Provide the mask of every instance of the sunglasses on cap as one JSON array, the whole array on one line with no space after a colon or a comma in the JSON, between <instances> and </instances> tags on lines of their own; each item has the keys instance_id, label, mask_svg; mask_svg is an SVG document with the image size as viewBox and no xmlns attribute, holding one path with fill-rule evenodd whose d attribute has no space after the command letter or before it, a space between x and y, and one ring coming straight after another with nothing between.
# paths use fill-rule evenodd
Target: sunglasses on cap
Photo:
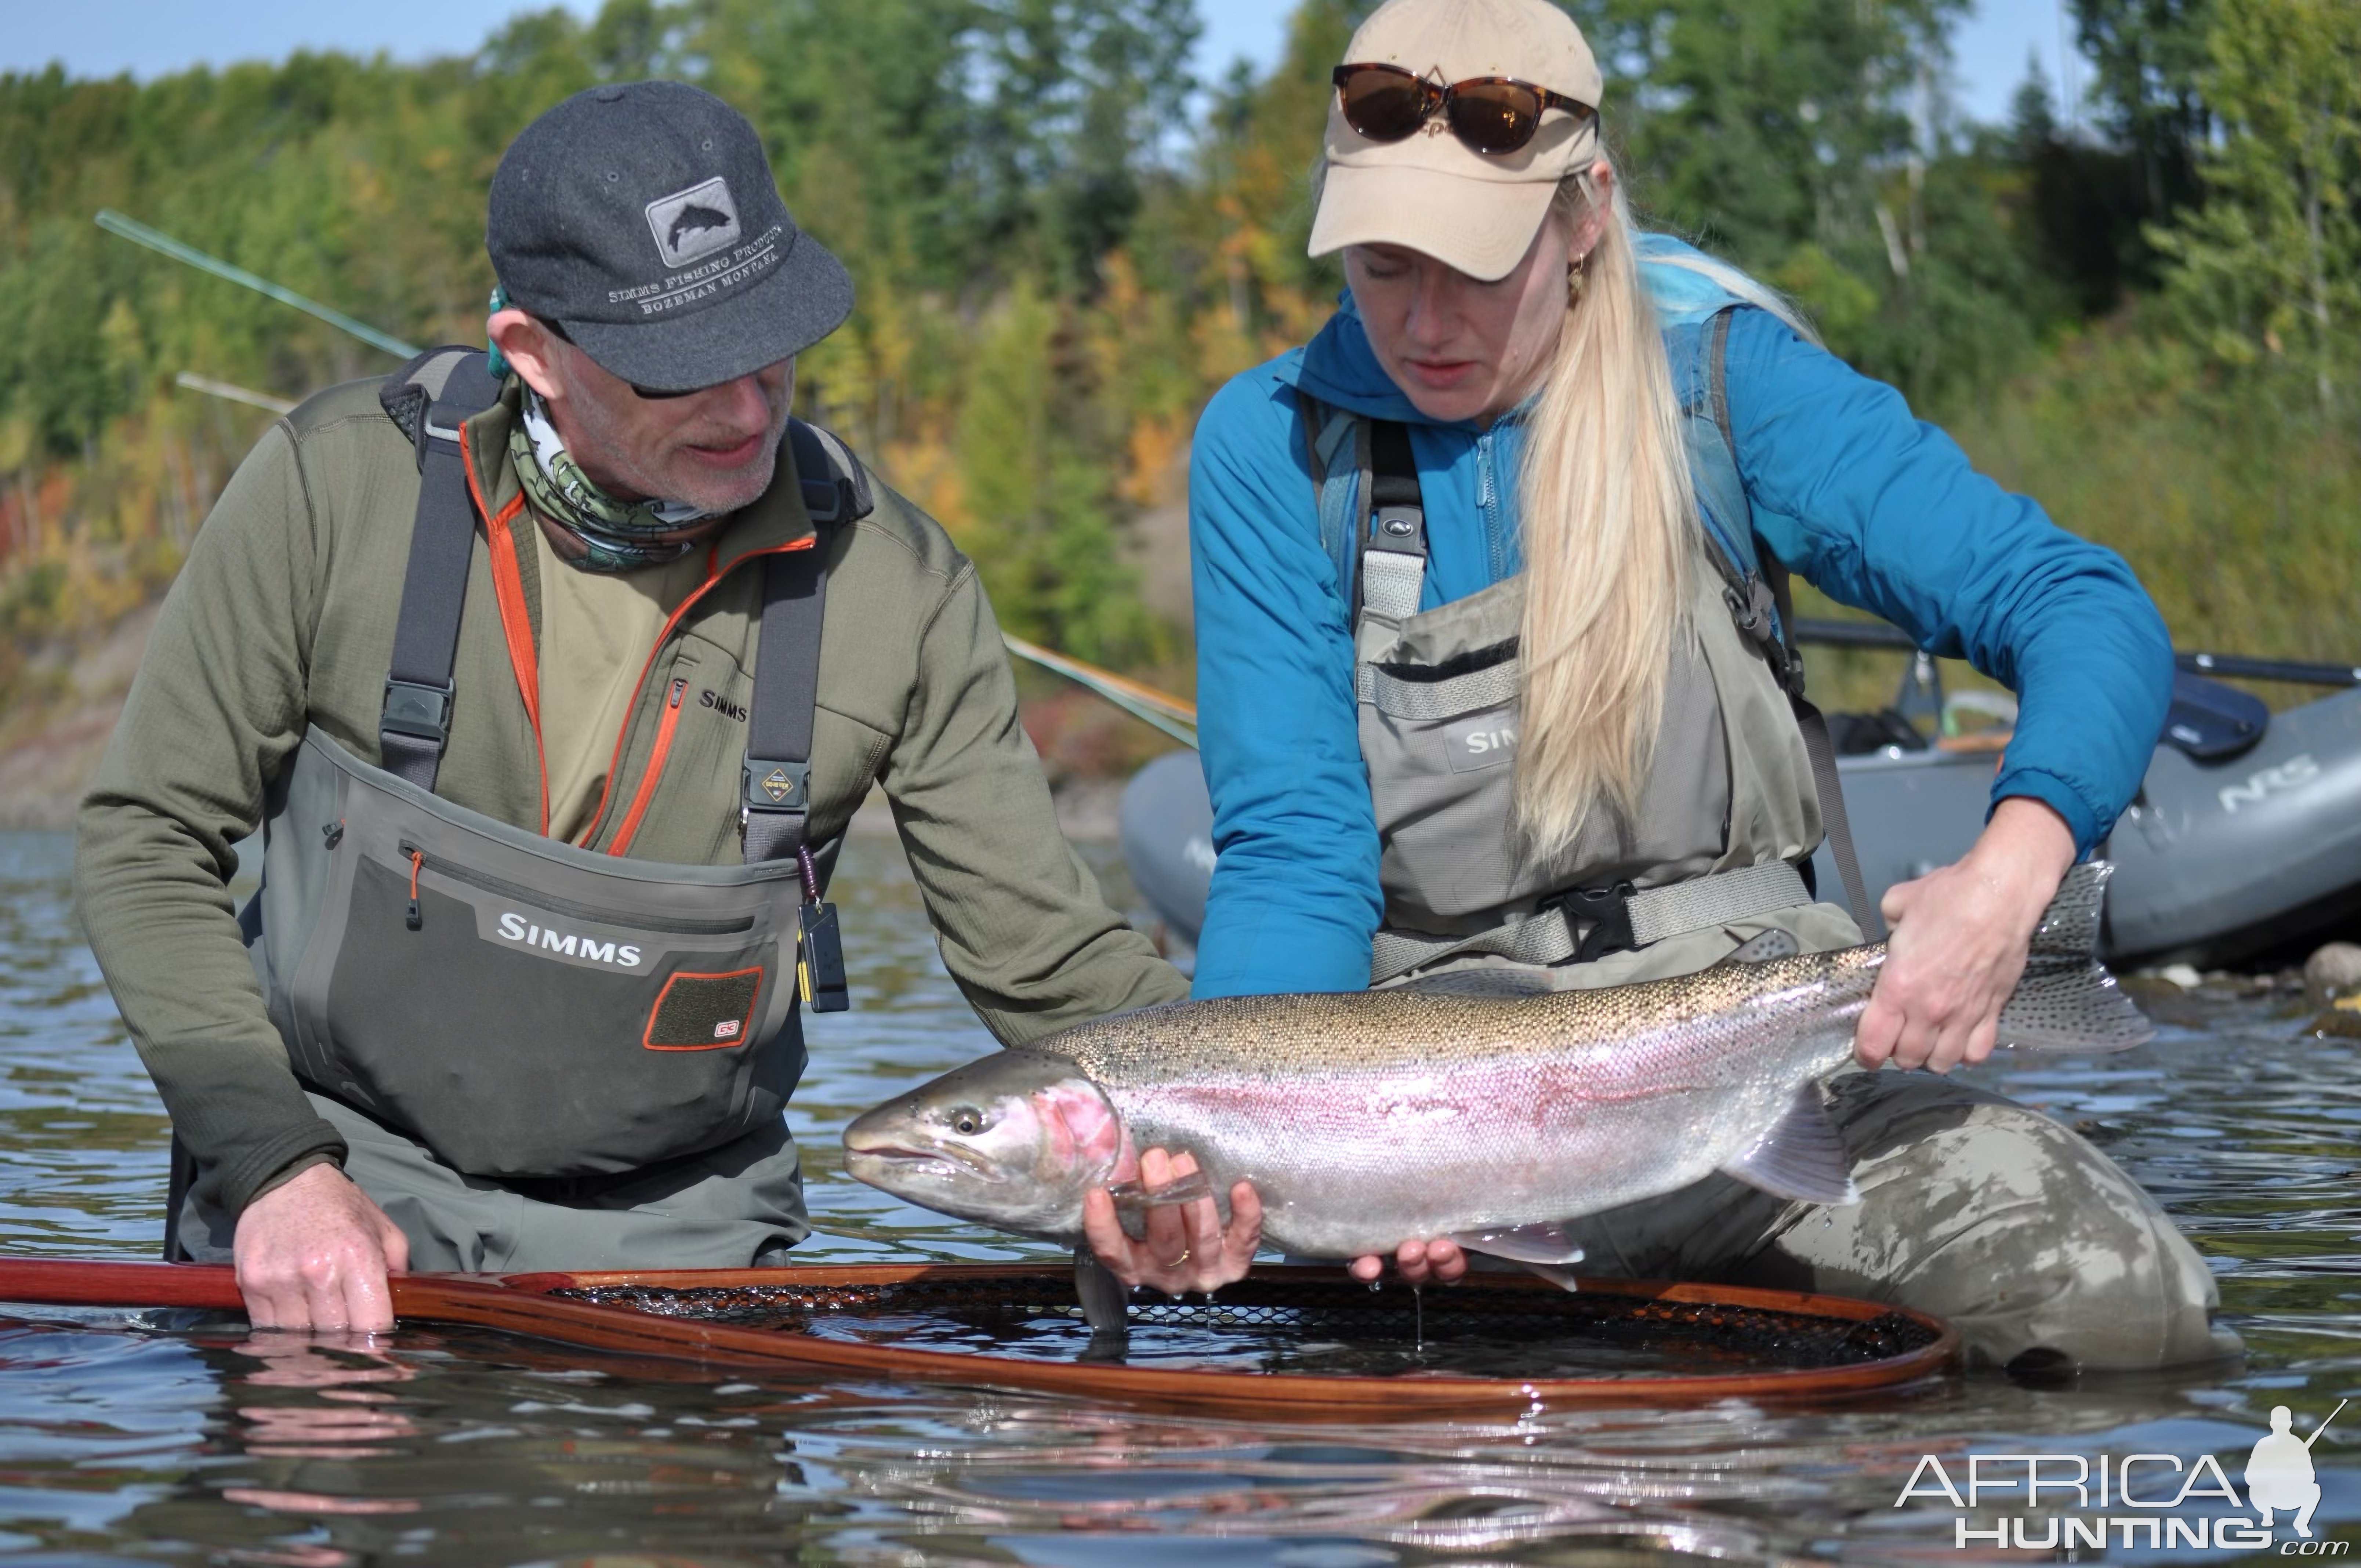
<instances>
[{"instance_id":1,"label":"sunglasses on cap","mask_svg":"<svg viewBox=\"0 0 2361 1568\"><path fill-rule=\"evenodd\" d=\"M1433 82L1403 68L1384 64L1345 64L1335 67L1332 77L1344 119L1360 136L1374 142L1391 143L1409 138L1441 111L1459 141L1479 155L1497 156L1516 152L1532 140L1546 109L1561 108L1580 122L1596 117L1596 107L1546 89L1506 77L1477 78L1444 85Z\"/></svg>"}]
</instances>

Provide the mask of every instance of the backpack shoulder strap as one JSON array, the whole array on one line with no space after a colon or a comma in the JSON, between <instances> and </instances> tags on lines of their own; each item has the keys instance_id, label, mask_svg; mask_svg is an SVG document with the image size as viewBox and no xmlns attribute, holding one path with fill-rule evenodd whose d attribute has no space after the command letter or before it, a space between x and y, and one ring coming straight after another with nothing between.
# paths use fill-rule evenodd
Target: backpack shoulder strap
<instances>
[{"instance_id":1,"label":"backpack shoulder strap","mask_svg":"<svg viewBox=\"0 0 2361 1568\"><path fill-rule=\"evenodd\" d=\"M477 524L460 447L460 426L499 399L500 384L489 374L482 350L443 346L411 360L380 387L379 403L415 446L421 479L394 644L381 706L379 742L381 766L422 789L433 792L448 733L454 697L452 675Z\"/></svg>"},{"instance_id":2,"label":"backpack shoulder strap","mask_svg":"<svg viewBox=\"0 0 2361 1568\"><path fill-rule=\"evenodd\" d=\"M811 548L772 555L765 568L764 598L742 775L743 855L747 863L795 858L806 844L808 806L808 773L816 717L818 662L825 608L827 554L838 530L869 514L874 505L863 468L840 440L822 428L791 418L786 437L806 509L818 534Z\"/></svg>"},{"instance_id":3,"label":"backpack shoulder strap","mask_svg":"<svg viewBox=\"0 0 2361 1568\"><path fill-rule=\"evenodd\" d=\"M1307 463L1313 484L1322 545L1330 559L1340 597L1348 609L1348 625L1356 608L1356 544L1361 530L1356 526L1359 498L1370 493L1373 485L1370 421L1327 404L1298 388L1295 394L1307 450Z\"/></svg>"},{"instance_id":4,"label":"backpack shoulder strap","mask_svg":"<svg viewBox=\"0 0 2361 1568\"><path fill-rule=\"evenodd\" d=\"M1709 554L1725 577L1724 598L1741 634L1758 649L1790 701L1809 758L1823 828L1857 924L1872 942L1884 935L1880 911L1869 901L1851 835L1832 741L1824 715L1806 696L1804 663L1794 641L1790 573L1773 554L1761 547L1752 525L1752 513L1737 465L1727 389L1727 346L1735 304L1717 310L1698 333L1699 367L1682 414L1692 474L1710 543Z\"/></svg>"}]
</instances>

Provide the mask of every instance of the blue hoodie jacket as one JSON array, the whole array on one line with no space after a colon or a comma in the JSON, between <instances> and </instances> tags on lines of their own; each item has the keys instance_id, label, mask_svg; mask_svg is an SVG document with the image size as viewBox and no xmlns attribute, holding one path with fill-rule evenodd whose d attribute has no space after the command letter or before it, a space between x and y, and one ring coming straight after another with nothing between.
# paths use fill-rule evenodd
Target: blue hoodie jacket
<instances>
[{"instance_id":1,"label":"blue hoodie jacket","mask_svg":"<svg viewBox=\"0 0 2361 1568\"><path fill-rule=\"evenodd\" d=\"M1408 424L1426 508L1431 555L1422 609L1470 596L1520 569L1515 504L1521 421L1513 411L1488 428L1424 419L1381 369L1349 296L1312 343L1233 378L1210 402L1196 430L1190 488L1201 738L1218 857L1195 969L1194 996L1363 989L1382 906L1374 811L1357 739L1347 608L1324 550L1294 388L1340 409ZM1860 375L1764 311L1746 307L1734 315L1727 352L1728 397L1737 459L1763 547L1832 598L1886 618L1940 656L1960 657L2019 694L2021 714L1991 795L2036 797L2059 811L2085 853L2104 837L2142 781L2169 700L2172 651L2159 615L2121 557L2057 529L2036 504L1980 476L1945 433L1913 418L1897 391Z\"/></svg>"}]
</instances>

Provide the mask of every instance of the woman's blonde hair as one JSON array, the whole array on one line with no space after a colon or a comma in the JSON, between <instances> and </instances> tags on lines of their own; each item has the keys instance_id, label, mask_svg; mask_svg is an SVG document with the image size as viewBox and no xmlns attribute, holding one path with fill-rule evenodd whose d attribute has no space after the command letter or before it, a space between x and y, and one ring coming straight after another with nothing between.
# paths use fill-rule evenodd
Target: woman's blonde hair
<instances>
[{"instance_id":1,"label":"woman's blonde hair","mask_svg":"<svg viewBox=\"0 0 2361 1568\"><path fill-rule=\"evenodd\" d=\"M1617 181L1595 246L1568 275L1568 303L1556 347L1525 433L1520 486L1521 542L1526 581L1521 646L1523 683L1515 798L1519 824L1532 853L1545 857L1569 848L1602 804L1628 822L1635 813L1662 718L1672 653L1686 620L1697 511L1680 415L1654 311L1640 279L1631 220ZM1548 220L1576 229L1601 203L1587 170L1562 183Z\"/></svg>"}]
</instances>

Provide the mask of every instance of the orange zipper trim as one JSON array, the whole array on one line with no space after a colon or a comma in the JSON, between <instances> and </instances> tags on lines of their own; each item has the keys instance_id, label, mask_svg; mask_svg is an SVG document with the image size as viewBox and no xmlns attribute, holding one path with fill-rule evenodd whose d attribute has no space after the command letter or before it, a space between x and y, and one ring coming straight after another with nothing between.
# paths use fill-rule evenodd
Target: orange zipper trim
<instances>
[{"instance_id":1,"label":"orange zipper trim","mask_svg":"<svg viewBox=\"0 0 2361 1568\"><path fill-rule=\"evenodd\" d=\"M540 780L540 832L546 837L549 823L548 780L538 708L537 654L516 554L517 545L511 523L526 505L522 493L496 515L491 511L479 489L464 424L459 433L463 466L470 494L485 521L496 600L511 665L534 737Z\"/></svg>"},{"instance_id":2,"label":"orange zipper trim","mask_svg":"<svg viewBox=\"0 0 2361 1568\"><path fill-rule=\"evenodd\" d=\"M637 793L609 852L619 857L624 854L635 833L653 792L653 781L662 772L675 736L686 685L686 677L674 678L669 699L649 757L642 789Z\"/></svg>"},{"instance_id":3,"label":"orange zipper trim","mask_svg":"<svg viewBox=\"0 0 2361 1568\"><path fill-rule=\"evenodd\" d=\"M655 745L626 815L621 833L606 852L621 856L658 784L678 705L677 693L663 721ZM706 581L676 608L661 630L638 678L627 714L633 713L654 663L679 623L692 608L727 575L719 563L718 541L709 553ZM621 765L631 720L627 717L618 736L606 783L589 827L577 844L588 848L596 838ZM768 549L751 552L730 564L729 572L758 557L812 549L817 543L817 534ZM675 683L685 687L685 680Z\"/></svg>"}]
</instances>

